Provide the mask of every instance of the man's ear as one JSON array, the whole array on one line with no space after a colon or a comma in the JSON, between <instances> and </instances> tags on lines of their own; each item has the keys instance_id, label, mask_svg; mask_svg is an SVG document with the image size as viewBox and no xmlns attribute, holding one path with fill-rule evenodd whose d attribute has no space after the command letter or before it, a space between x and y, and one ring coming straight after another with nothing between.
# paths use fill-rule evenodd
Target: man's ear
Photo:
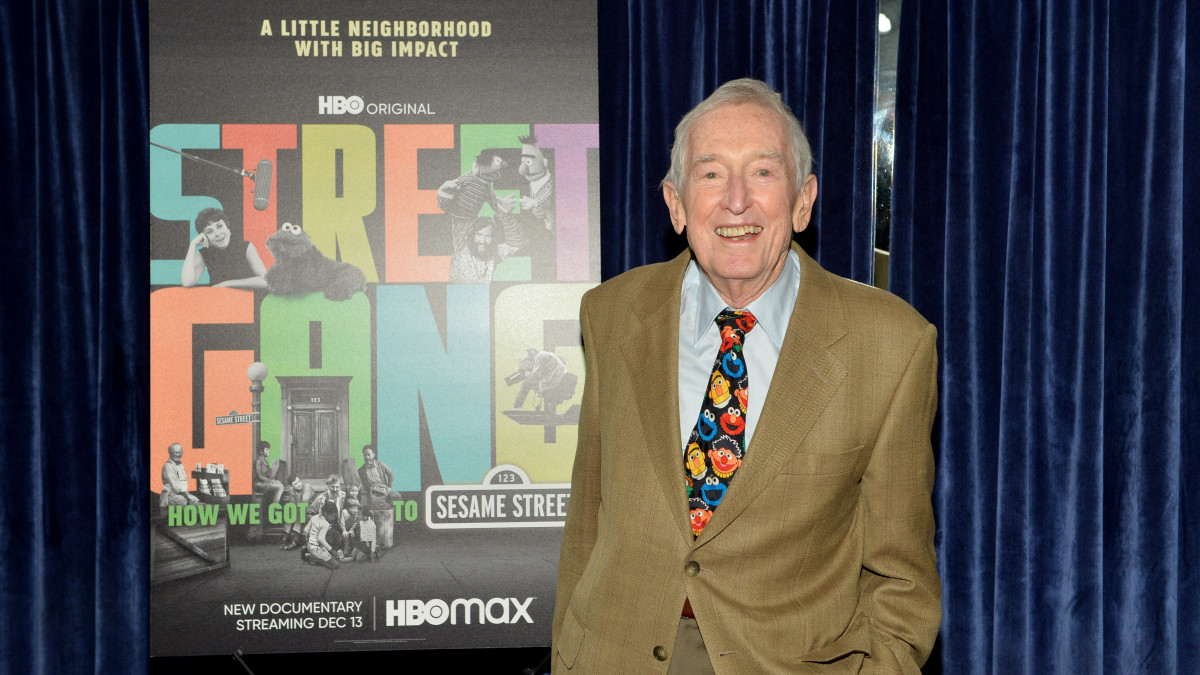
<instances>
[{"instance_id":1,"label":"man's ear","mask_svg":"<svg viewBox=\"0 0 1200 675\"><path fill-rule=\"evenodd\" d=\"M806 229L811 219L817 193L817 178L811 173L803 182L798 192L797 199L792 211L793 228L794 232L799 233Z\"/></svg>"},{"instance_id":2,"label":"man's ear","mask_svg":"<svg viewBox=\"0 0 1200 675\"><path fill-rule=\"evenodd\" d=\"M668 181L663 183L663 194L664 200L669 210L674 231L678 234L682 234L686 225L686 215L681 196L673 183Z\"/></svg>"}]
</instances>

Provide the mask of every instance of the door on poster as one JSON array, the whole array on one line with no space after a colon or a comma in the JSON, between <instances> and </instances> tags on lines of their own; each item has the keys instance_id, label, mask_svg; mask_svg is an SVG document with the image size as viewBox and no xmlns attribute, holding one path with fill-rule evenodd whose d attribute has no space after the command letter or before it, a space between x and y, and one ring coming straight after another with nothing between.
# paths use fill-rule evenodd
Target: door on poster
<instances>
[{"instance_id":1,"label":"door on poster","mask_svg":"<svg viewBox=\"0 0 1200 675\"><path fill-rule=\"evenodd\" d=\"M338 470L337 431L336 409L316 409L314 410L293 410L291 419L293 456L297 474L304 479L324 478Z\"/></svg>"},{"instance_id":2,"label":"door on poster","mask_svg":"<svg viewBox=\"0 0 1200 675\"><path fill-rule=\"evenodd\" d=\"M295 473L302 479L321 481L333 473L339 472L339 467L348 457L348 412L347 408L349 378L280 378L285 405L283 431L284 447L288 449L288 459Z\"/></svg>"}]
</instances>

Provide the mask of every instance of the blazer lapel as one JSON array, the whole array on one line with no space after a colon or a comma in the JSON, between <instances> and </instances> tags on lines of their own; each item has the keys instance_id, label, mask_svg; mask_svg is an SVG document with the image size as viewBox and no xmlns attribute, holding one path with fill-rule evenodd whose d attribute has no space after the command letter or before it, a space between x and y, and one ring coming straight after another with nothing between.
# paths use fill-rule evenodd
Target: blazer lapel
<instances>
[{"instance_id":1,"label":"blazer lapel","mask_svg":"<svg viewBox=\"0 0 1200 675\"><path fill-rule=\"evenodd\" d=\"M801 284L773 377L771 388L760 412L761 416L743 462L730 484L729 492L695 543L699 546L716 536L746 508L778 473L782 466L798 448L846 376L846 367L829 348L845 334L844 311L826 272L793 243L801 258Z\"/></svg>"},{"instance_id":2,"label":"blazer lapel","mask_svg":"<svg viewBox=\"0 0 1200 675\"><path fill-rule=\"evenodd\" d=\"M683 463L679 437L678 402L678 332L680 289L690 254L686 251L663 268L662 275L633 303L630 334L620 345L625 359L626 381L631 383L639 411L636 421L642 428L641 438L645 439L646 462L656 474L668 505L677 514L676 521L681 533L691 539L683 474Z\"/></svg>"}]
</instances>

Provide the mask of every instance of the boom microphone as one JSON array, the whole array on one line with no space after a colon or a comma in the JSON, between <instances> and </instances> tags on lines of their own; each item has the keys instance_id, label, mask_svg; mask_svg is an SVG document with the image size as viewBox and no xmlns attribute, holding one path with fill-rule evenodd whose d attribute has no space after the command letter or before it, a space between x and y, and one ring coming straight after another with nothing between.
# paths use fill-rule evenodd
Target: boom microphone
<instances>
[{"instance_id":1,"label":"boom microphone","mask_svg":"<svg viewBox=\"0 0 1200 675\"><path fill-rule=\"evenodd\" d=\"M253 205L256 210L262 211L268 209L271 181L273 168L272 163L268 160L264 159L259 162L252 178L254 182L254 194Z\"/></svg>"},{"instance_id":2,"label":"boom microphone","mask_svg":"<svg viewBox=\"0 0 1200 675\"><path fill-rule=\"evenodd\" d=\"M261 211L266 210L269 204L270 185L273 166L269 160L261 160L253 173L245 170L232 168L195 155L191 154L151 141L150 145L178 154L185 158L204 163L235 173L252 180L255 184L253 205L255 209Z\"/></svg>"}]
</instances>

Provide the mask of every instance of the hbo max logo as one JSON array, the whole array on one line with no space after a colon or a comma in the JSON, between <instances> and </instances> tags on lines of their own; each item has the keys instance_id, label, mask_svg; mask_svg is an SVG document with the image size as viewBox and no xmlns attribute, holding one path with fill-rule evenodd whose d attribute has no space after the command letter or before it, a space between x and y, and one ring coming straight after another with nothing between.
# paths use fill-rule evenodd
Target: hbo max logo
<instances>
[{"instance_id":1,"label":"hbo max logo","mask_svg":"<svg viewBox=\"0 0 1200 675\"><path fill-rule=\"evenodd\" d=\"M318 106L320 115L337 114L359 114L364 110L365 104L363 99L359 96L351 96L347 97L339 96L319 96Z\"/></svg>"},{"instance_id":2,"label":"hbo max logo","mask_svg":"<svg viewBox=\"0 0 1200 675\"><path fill-rule=\"evenodd\" d=\"M527 611L534 598L527 598L523 601L513 598L492 598L486 601L478 598L458 598L448 603L444 600L436 598L428 601L414 600L387 600L385 613L387 626L416 626L424 624L441 625L448 620L453 626L461 622L468 624L514 624L520 622L535 623Z\"/></svg>"}]
</instances>

